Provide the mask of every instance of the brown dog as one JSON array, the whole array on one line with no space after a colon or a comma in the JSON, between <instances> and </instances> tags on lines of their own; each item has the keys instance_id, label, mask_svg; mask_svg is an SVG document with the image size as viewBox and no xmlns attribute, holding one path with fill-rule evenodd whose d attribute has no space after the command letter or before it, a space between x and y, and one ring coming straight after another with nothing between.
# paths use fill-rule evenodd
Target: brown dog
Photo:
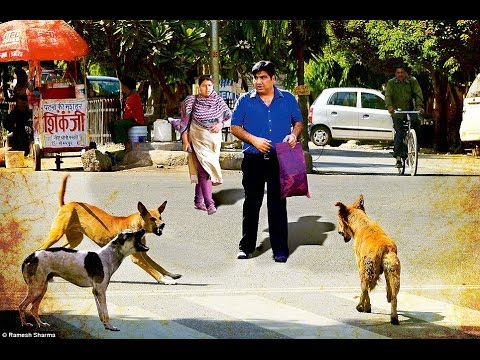
<instances>
[{"instance_id":1,"label":"brown dog","mask_svg":"<svg viewBox=\"0 0 480 360\"><path fill-rule=\"evenodd\" d=\"M343 236L345 243L354 238L354 251L361 281L361 291L360 300L356 308L360 312L371 313L371 307L369 295L369 291L374 289L381 274L385 272L387 300L391 305L390 322L394 325L399 325L397 310L397 297L400 287L400 263L397 253L397 247L394 241L384 231L379 224L369 219L365 212L363 195L360 195L358 199L350 206L338 202L334 205L339 207L338 212L338 233Z\"/></svg>"},{"instance_id":2,"label":"brown dog","mask_svg":"<svg viewBox=\"0 0 480 360\"><path fill-rule=\"evenodd\" d=\"M143 228L146 232L161 236L165 224L160 216L167 204L167 200L156 210L148 209L139 201L137 206L138 212L125 216L113 216L90 204L79 202L64 203L64 198L68 176L68 174L63 177L59 193L59 200L60 208L53 222L47 240L36 250L43 250L49 248L65 235L67 240L63 247L74 248L78 246L85 235L102 248L119 233L126 229L137 231ZM162 284L176 284L175 279L179 279L181 275L168 272L154 261L144 252L138 252L131 255L132 261Z\"/></svg>"}]
</instances>

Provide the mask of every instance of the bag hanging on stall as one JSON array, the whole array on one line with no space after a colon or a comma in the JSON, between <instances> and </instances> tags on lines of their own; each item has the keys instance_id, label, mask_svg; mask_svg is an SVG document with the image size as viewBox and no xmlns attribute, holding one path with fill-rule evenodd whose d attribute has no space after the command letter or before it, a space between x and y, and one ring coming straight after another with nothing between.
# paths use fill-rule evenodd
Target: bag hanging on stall
<instances>
[{"instance_id":1,"label":"bag hanging on stall","mask_svg":"<svg viewBox=\"0 0 480 360\"><path fill-rule=\"evenodd\" d=\"M302 147L300 143L296 143L295 147L291 148L287 141L275 144L279 166L279 173L280 181L281 199L294 196L306 196L310 198L308 187L308 181L307 177L306 164Z\"/></svg>"}]
</instances>

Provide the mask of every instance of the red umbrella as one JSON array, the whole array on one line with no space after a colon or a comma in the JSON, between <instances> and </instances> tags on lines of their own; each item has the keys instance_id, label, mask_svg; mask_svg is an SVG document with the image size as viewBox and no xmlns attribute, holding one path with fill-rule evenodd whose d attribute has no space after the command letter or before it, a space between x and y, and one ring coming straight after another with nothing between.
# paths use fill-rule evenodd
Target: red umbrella
<instances>
[{"instance_id":1,"label":"red umbrella","mask_svg":"<svg viewBox=\"0 0 480 360\"><path fill-rule=\"evenodd\" d=\"M24 60L24 61L59 60L72 61L84 56L88 55L89 48L85 41L72 27L62 20L14 20L0 24L0 62L6 62Z\"/></svg>"}]
</instances>

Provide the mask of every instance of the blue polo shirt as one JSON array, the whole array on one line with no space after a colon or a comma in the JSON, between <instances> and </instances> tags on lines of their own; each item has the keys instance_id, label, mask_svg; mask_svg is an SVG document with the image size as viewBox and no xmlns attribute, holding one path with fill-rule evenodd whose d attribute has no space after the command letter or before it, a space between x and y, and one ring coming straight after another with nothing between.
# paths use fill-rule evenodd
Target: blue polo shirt
<instances>
[{"instance_id":1,"label":"blue polo shirt","mask_svg":"<svg viewBox=\"0 0 480 360\"><path fill-rule=\"evenodd\" d=\"M241 126L245 130L251 134L271 140L272 144L272 149L269 153L276 154L275 144L283 141L286 136L291 133L292 127L294 123L303 121L302 114L296 99L290 92L278 88L274 86L274 96L268 108L254 89L253 90L240 96L235 105L232 115L231 125ZM261 154L253 145L243 142L244 153L255 154Z\"/></svg>"}]
</instances>

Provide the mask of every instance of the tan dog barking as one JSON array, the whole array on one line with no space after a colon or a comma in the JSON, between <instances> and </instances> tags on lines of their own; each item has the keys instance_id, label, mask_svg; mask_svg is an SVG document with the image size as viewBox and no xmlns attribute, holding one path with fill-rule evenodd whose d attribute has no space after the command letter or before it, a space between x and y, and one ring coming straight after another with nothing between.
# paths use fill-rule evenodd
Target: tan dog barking
<instances>
[{"instance_id":1,"label":"tan dog barking","mask_svg":"<svg viewBox=\"0 0 480 360\"><path fill-rule=\"evenodd\" d=\"M36 250L43 250L49 248L65 235L66 239L64 247L75 248L80 244L85 235L102 248L120 232L126 229L137 231L143 228L146 233L152 233L158 236L162 235L165 224L160 216L165 209L167 200L156 209L148 209L139 201L137 205L138 211L127 216L113 216L93 205L80 202L74 202L64 203L67 179L71 175L67 174L63 177L59 193L59 202L60 208L53 222L47 240ZM132 261L162 284L176 284L175 279L181 278L180 274L170 273L159 265L144 252L137 252L131 255Z\"/></svg>"},{"instance_id":2,"label":"tan dog barking","mask_svg":"<svg viewBox=\"0 0 480 360\"><path fill-rule=\"evenodd\" d=\"M360 300L356 308L360 312L371 313L371 306L369 292L374 289L382 273L385 273L387 300L391 305L390 322L394 325L399 325L397 310L397 297L400 287L400 261L397 255L397 247L394 241L384 231L379 224L369 219L365 211L363 195L360 195L356 201L351 205L346 205L340 202L335 203L338 208L338 233L343 236L345 243L354 238L354 251L361 282L361 291Z\"/></svg>"}]
</instances>

